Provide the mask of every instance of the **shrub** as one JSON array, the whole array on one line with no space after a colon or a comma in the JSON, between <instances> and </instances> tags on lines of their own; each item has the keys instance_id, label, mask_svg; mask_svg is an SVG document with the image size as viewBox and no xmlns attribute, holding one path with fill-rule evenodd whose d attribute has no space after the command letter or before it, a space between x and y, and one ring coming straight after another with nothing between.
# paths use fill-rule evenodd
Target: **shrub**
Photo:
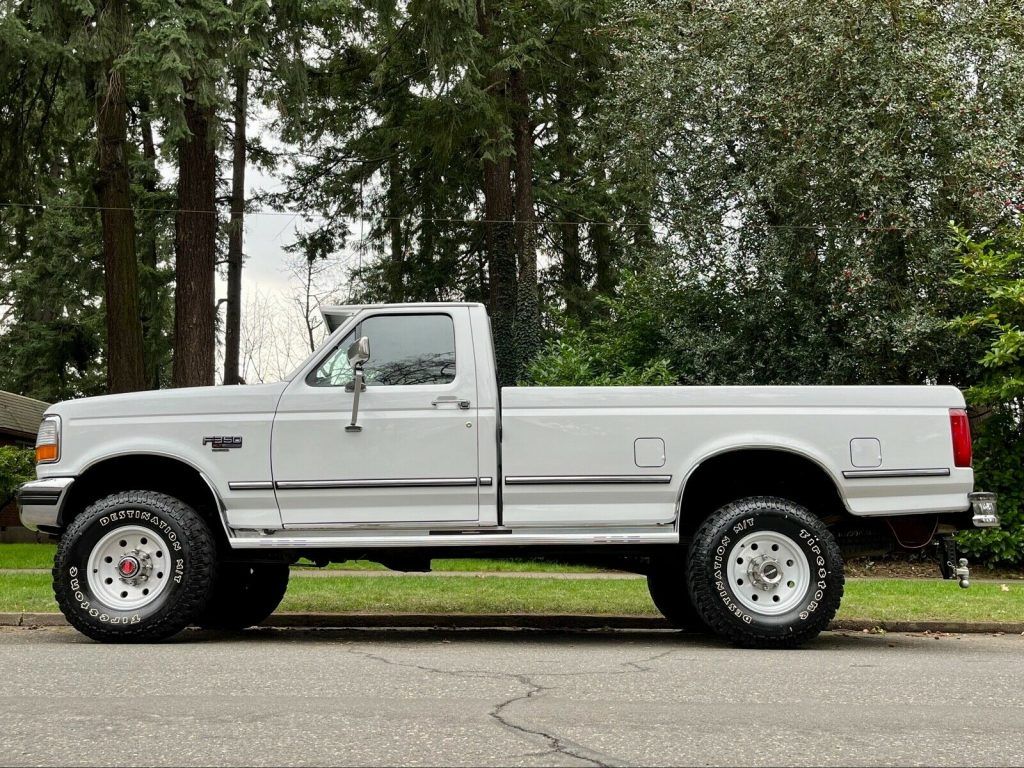
<instances>
[{"instance_id":1,"label":"shrub","mask_svg":"<svg viewBox=\"0 0 1024 768\"><path fill-rule=\"evenodd\" d=\"M560 339L549 341L539 354L527 368L524 383L542 386L663 386L677 383L675 378L666 359L659 359L635 365L618 357L614 348L598 343L579 332L569 332Z\"/></svg>"},{"instance_id":2,"label":"shrub","mask_svg":"<svg viewBox=\"0 0 1024 768\"><path fill-rule=\"evenodd\" d=\"M35 474L35 462L33 449L10 446L0 446L0 508L6 505L8 501L12 498L20 485L34 478Z\"/></svg>"},{"instance_id":3,"label":"shrub","mask_svg":"<svg viewBox=\"0 0 1024 768\"><path fill-rule=\"evenodd\" d=\"M963 532L958 537L959 546L965 554L986 565L1024 565L1024 478L1021 473L1024 460L1024 436L1019 419L1004 409L989 417L978 429L975 441L975 463L976 485L977 489L996 492L1001 524L1001 528Z\"/></svg>"},{"instance_id":4,"label":"shrub","mask_svg":"<svg viewBox=\"0 0 1024 768\"><path fill-rule=\"evenodd\" d=\"M964 230L955 228L954 233L959 247L960 271L952 281L971 301L973 309L951 323L965 335L980 338L986 346L981 361L984 373L966 393L967 400L975 409L988 414L976 430L975 450L976 487L998 493L1001 529L965 532L959 538L963 551L988 564L1024 564L1024 475L1021 470L1024 459L1024 332L1024 232L1017 230L1001 232L984 241L973 240Z\"/></svg>"}]
</instances>

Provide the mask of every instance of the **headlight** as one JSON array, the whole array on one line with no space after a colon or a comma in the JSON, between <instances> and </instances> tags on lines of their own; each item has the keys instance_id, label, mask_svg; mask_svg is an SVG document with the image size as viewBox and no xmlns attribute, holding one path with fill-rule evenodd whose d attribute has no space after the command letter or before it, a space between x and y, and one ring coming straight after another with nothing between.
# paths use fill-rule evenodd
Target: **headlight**
<instances>
[{"instance_id":1,"label":"headlight","mask_svg":"<svg viewBox=\"0 0 1024 768\"><path fill-rule=\"evenodd\" d=\"M35 451L37 464L53 463L59 460L60 454L61 425L59 416L52 415L44 417L38 430Z\"/></svg>"}]
</instances>

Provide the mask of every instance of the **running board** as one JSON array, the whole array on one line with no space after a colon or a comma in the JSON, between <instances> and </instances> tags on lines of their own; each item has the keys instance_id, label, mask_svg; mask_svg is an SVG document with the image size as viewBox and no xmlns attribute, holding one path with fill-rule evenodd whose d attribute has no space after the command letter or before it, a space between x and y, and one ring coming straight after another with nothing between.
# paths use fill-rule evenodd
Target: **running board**
<instances>
[{"instance_id":1,"label":"running board","mask_svg":"<svg viewBox=\"0 0 1024 768\"><path fill-rule=\"evenodd\" d=\"M228 540L232 549L302 549L321 548L328 549L373 548L457 547L555 545L601 545L678 544L680 535L675 531L615 532L596 532L548 533L461 534L416 534L325 536L289 536L265 535L249 537L233 537Z\"/></svg>"}]
</instances>

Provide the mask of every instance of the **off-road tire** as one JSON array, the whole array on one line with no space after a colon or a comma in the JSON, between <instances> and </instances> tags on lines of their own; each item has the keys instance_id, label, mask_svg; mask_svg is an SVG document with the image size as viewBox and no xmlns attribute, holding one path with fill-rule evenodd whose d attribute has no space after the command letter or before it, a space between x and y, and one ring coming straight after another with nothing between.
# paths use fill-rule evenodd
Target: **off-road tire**
<instances>
[{"instance_id":1,"label":"off-road tire","mask_svg":"<svg viewBox=\"0 0 1024 768\"><path fill-rule=\"evenodd\" d=\"M688 588L685 561L684 557L670 563L654 563L647 576L648 589L653 602L659 611L675 628L690 631L706 631L705 626L691 599Z\"/></svg>"},{"instance_id":2,"label":"off-road tire","mask_svg":"<svg viewBox=\"0 0 1024 768\"><path fill-rule=\"evenodd\" d=\"M752 497L726 504L705 520L695 534L687 564L687 575L690 594L696 609L709 629L731 642L742 647L780 648L795 647L814 638L829 625L838 610L844 587L843 561L835 540L821 520L799 505L786 499L774 497ZM791 578L794 585L780 606L786 612L775 615L765 615L776 596L770 592L761 593L751 578L743 578L741 587L729 575L730 563L742 563L747 555L746 566L734 565L737 571L768 554L766 546L758 553L739 549L743 542L765 535L778 536L784 550L791 546L794 553L791 559L777 565L781 569L794 560L799 570L802 556L806 558L807 573L806 584L801 584L798 570L783 571L787 589ZM760 608L752 608L755 594L760 600Z\"/></svg>"},{"instance_id":3,"label":"off-road tire","mask_svg":"<svg viewBox=\"0 0 1024 768\"><path fill-rule=\"evenodd\" d=\"M59 540L52 573L54 593L58 606L71 625L90 638L105 642L151 642L163 640L178 633L206 608L216 574L216 544L207 523L194 509L175 498L158 492L134 490L115 493L91 504L72 521ZM167 545L167 553L161 552L151 575L155 585L158 572L166 581L157 597L143 607L124 610L102 601L88 576L90 557L103 539L116 530L127 530L130 526L136 529L150 530Z\"/></svg>"},{"instance_id":4,"label":"off-road tire","mask_svg":"<svg viewBox=\"0 0 1024 768\"><path fill-rule=\"evenodd\" d=\"M204 629L239 630L259 624L273 613L279 605L286 591L289 578L289 566L285 563L226 563L221 565L213 591L213 595L206 609L195 623Z\"/></svg>"}]
</instances>

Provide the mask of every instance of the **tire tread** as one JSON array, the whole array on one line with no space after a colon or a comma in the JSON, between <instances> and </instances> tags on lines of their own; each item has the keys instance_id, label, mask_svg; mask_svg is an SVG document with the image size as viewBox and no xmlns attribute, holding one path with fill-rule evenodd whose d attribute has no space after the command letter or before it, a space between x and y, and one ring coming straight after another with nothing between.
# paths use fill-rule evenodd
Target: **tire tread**
<instances>
[{"instance_id":1,"label":"tire tread","mask_svg":"<svg viewBox=\"0 0 1024 768\"><path fill-rule=\"evenodd\" d=\"M687 564L687 580L694 606L709 629L736 645L749 648L790 648L799 646L814 638L830 624L836 613L843 595L845 582L842 556L837 544L820 519L804 508L787 499L769 496L756 496L730 502L705 519L696 531ZM784 515L813 530L819 543L827 549L828 561L835 564L833 571L839 576L812 619L784 635L768 632L751 625L741 629L712 603L719 599L712 580L704 570L704 564L708 562L716 540L732 526L737 518L768 513L777 514L781 508Z\"/></svg>"},{"instance_id":2,"label":"tire tread","mask_svg":"<svg viewBox=\"0 0 1024 768\"><path fill-rule=\"evenodd\" d=\"M154 491L142 490L129 490L115 493L95 501L73 520L60 538L52 571L54 595L59 608L72 626L89 637L105 642L153 642L166 639L183 630L206 606L212 591L210 587L216 575L217 549L214 538L206 522L194 509L174 497ZM61 575L75 540L99 517L108 512L137 505L145 505L174 520L184 531L189 554L189 573L173 610L166 612L158 618L135 625L117 625L117 629L97 622L86 621L79 612L70 586Z\"/></svg>"}]
</instances>

